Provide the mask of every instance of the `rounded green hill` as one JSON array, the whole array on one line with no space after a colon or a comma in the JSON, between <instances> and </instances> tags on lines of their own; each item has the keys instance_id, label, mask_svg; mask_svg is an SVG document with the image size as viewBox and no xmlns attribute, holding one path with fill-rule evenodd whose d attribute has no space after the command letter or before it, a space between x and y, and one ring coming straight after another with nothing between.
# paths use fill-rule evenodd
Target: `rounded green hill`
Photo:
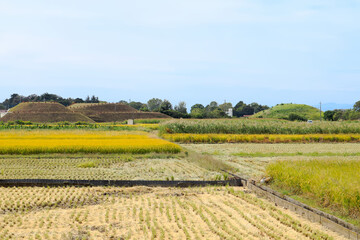
<instances>
[{"instance_id":1,"label":"rounded green hill","mask_svg":"<svg viewBox=\"0 0 360 240\"><path fill-rule=\"evenodd\" d=\"M302 104L279 104L269 109L259 112L252 116L250 117L253 118L267 118L282 119L286 119L288 118L290 114L296 114L307 119L312 120L319 120L320 118L320 110L314 107L308 105ZM323 117L323 113L321 113L322 115Z\"/></svg>"}]
</instances>

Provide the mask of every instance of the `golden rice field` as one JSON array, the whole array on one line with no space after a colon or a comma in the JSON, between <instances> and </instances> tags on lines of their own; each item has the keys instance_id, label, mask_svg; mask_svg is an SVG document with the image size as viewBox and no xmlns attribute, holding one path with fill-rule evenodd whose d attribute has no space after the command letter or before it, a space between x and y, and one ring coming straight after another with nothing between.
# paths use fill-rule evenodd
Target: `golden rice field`
<instances>
[{"instance_id":1,"label":"golden rice field","mask_svg":"<svg viewBox=\"0 0 360 240\"><path fill-rule=\"evenodd\" d=\"M360 178L359 174L360 168L360 160L350 160L330 159L326 161L321 161L314 159L312 160L305 160L279 161L269 164L266 169L267 175L273 178L273 184L278 187L288 190L292 194L303 195L316 200L321 205L339 211L345 216L359 219L360 215Z\"/></svg>"},{"instance_id":2,"label":"golden rice field","mask_svg":"<svg viewBox=\"0 0 360 240\"><path fill-rule=\"evenodd\" d=\"M52 188L30 187L15 187L13 188L0 188L0 239L244 239L248 240L263 239L345 239L335 233L328 231L318 224L307 221L287 210L276 207L268 201L259 199L253 195L246 192L244 188L239 187L233 188L220 187L192 188L181 189L177 188L158 188L136 187L131 188L101 187L68 187Z\"/></svg>"},{"instance_id":3,"label":"golden rice field","mask_svg":"<svg viewBox=\"0 0 360 240\"><path fill-rule=\"evenodd\" d=\"M174 134L163 134L162 137L166 139L174 142L187 143L249 143L310 143L314 142L318 143L329 142L360 142L360 134L309 134L303 135L289 134L283 135L285 134L196 134L176 133Z\"/></svg>"},{"instance_id":4,"label":"golden rice field","mask_svg":"<svg viewBox=\"0 0 360 240\"><path fill-rule=\"evenodd\" d=\"M32 131L27 131L0 131L0 154L28 154L51 153L102 153L106 154L111 153L125 153L140 154L152 152L159 153L177 153L182 150L179 146L161 139L153 138L142 132L133 133L109 131L58 131L54 130Z\"/></svg>"}]
</instances>

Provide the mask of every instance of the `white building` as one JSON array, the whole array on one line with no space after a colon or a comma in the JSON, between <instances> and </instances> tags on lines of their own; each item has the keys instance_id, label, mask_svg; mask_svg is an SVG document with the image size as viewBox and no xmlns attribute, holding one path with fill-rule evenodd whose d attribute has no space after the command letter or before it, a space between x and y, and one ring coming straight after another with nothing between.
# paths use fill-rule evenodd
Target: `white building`
<instances>
[{"instance_id":1,"label":"white building","mask_svg":"<svg viewBox=\"0 0 360 240\"><path fill-rule=\"evenodd\" d=\"M225 113L228 115L226 116L233 117L233 108L229 108Z\"/></svg>"},{"instance_id":2,"label":"white building","mask_svg":"<svg viewBox=\"0 0 360 240\"><path fill-rule=\"evenodd\" d=\"M0 110L0 118L1 118L7 114L9 112L6 110Z\"/></svg>"}]
</instances>

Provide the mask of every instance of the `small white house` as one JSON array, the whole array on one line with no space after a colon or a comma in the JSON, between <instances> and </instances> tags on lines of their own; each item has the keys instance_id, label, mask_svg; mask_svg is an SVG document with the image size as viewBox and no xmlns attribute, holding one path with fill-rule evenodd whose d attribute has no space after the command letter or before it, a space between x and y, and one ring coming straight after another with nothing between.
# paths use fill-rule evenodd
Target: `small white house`
<instances>
[{"instance_id":1,"label":"small white house","mask_svg":"<svg viewBox=\"0 0 360 240\"><path fill-rule=\"evenodd\" d=\"M229 108L225 113L228 115L226 116L233 117L233 108Z\"/></svg>"},{"instance_id":2,"label":"small white house","mask_svg":"<svg viewBox=\"0 0 360 240\"><path fill-rule=\"evenodd\" d=\"M1 118L7 114L9 112L6 110L0 110L0 118Z\"/></svg>"}]
</instances>

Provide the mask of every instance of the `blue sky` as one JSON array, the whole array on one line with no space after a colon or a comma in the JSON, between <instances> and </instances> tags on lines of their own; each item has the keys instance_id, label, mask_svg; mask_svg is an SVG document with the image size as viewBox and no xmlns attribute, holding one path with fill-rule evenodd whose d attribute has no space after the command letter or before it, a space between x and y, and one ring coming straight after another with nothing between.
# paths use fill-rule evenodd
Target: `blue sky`
<instances>
[{"instance_id":1,"label":"blue sky","mask_svg":"<svg viewBox=\"0 0 360 240\"><path fill-rule=\"evenodd\" d=\"M196 103L206 104L213 100L222 103L226 100L235 104L240 100L270 105L289 102L316 105L320 101L352 104L360 99L360 1L306 0L300 1L262 0L151 0L116 1L70 0L55 1L0 0L0 102L15 92L23 95L48 93L53 93L66 97L85 97L93 94L107 101L132 100L145 102L152 97L170 100L174 104L184 100L189 107Z\"/></svg>"}]
</instances>

